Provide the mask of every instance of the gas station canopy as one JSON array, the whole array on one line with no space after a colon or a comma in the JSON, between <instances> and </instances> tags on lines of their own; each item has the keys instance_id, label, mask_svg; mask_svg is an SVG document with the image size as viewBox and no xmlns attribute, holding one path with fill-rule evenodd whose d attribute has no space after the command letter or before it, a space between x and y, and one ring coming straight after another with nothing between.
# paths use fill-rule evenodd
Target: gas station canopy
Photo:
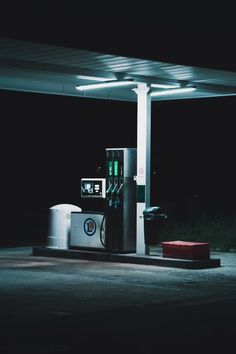
<instances>
[{"instance_id":1,"label":"gas station canopy","mask_svg":"<svg viewBox=\"0 0 236 354\"><path fill-rule=\"evenodd\" d=\"M137 101L137 97L133 89L140 83L145 83L151 87L151 97L152 101L216 97L236 95L236 72L181 65L150 60L122 56L50 45L23 41L7 38L0 38L0 89L51 94L103 99L130 101ZM106 84L99 87L101 83Z\"/></svg>"}]
</instances>

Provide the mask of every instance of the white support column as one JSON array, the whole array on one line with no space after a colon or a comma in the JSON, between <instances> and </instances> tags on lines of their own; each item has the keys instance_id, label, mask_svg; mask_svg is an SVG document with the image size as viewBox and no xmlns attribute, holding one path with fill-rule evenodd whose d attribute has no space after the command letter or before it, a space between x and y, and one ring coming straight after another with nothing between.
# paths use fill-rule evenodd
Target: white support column
<instances>
[{"instance_id":1,"label":"white support column","mask_svg":"<svg viewBox=\"0 0 236 354\"><path fill-rule=\"evenodd\" d=\"M150 206L150 185L151 143L151 99L149 91L150 88L144 83L140 83L135 91L137 95L137 177L136 181L137 185L137 205L136 212L137 210L136 235L136 254L145 254L144 229L143 209Z\"/></svg>"}]
</instances>

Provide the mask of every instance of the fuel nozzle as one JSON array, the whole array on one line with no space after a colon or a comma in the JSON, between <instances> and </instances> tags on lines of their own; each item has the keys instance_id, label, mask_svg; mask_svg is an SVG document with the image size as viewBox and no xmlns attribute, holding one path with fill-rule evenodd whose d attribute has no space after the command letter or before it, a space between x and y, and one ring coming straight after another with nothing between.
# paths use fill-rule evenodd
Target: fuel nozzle
<instances>
[{"instance_id":1,"label":"fuel nozzle","mask_svg":"<svg viewBox=\"0 0 236 354\"><path fill-rule=\"evenodd\" d=\"M111 193L114 194L118 189L118 184L115 184L115 185Z\"/></svg>"},{"instance_id":2,"label":"fuel nozzle","mask_svg":"<svg viewBox=\"0 0 236 354\"><path fill-rule=\"evenodd\" d=\"M106 192L108 194L112 193L112 189L113 185L111 184L110 184Z\"/></svg>"},{"instance_id":3,"label":"fuel nozzle","mask_svg":"<svg viewBox=\"0 0 236 354\"><path fill-rule=\"evenodd\" d=\"M124 183L120 184L120 186L117 192L117 194L118 196L120 192L121 192L123 188L123 184Z\"/></svg>"},{"instance_id":4,"label":"fuel nozzle","mask_svg":"<svg viewBox=\"0 0 236 354\"><path fill-rule=\"evenodd\" d=\"M118 189L118 180L116 177L114 180L114 186L111 193L112 194L116 193Z\"/></svg>"}]
</instances>

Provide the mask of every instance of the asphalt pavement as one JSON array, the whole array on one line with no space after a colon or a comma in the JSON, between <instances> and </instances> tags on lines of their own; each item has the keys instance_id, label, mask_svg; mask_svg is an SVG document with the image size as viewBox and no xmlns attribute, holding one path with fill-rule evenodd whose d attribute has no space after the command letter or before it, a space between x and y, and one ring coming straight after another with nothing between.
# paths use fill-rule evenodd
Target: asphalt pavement
<instances>
[{"instance_id":1,"label":"asphalt pavement","mask_svg":"<svg viewBox=\"0 0 236 354\"><path fill-rule=\"evenodd\" d=\"M213 252L212 257L220 258L222 267L206 269L180 269L149 265L129 264L48 257L32 256L32 247L0 248L0 353L48 354L55 353L91 353L98 352L105 353L230 353L234 352L236 332L236 253Z\"/></svg>"}]
</instances>

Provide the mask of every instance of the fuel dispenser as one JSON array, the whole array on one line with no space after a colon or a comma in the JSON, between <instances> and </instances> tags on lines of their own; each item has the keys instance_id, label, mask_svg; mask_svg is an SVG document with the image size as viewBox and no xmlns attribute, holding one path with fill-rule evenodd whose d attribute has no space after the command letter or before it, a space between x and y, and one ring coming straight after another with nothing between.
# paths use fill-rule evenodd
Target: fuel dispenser
<instances>
[{"instance_id":1,"label":"fuel dispenser","mask_svg":"<svg viewBox=\"0 0 236 354\"><path fill-rule=\"evenodd\" d=\"M135 148L124 148L122 149L106 149L106 182L107 186L106 195L106 206L105 210L106 218L106 247L110 250L122 252L135 252L136 248L136 184L133 176L136 174L136 165L137 153Z\"/></svg>"},{"instance_id":2,"label":"fuel dispenser","mask_svg":"<svg viewBox=\"0 0 236 354\"><path fill-rule=\"evenodd\" d=\"M104 198L104 210L101 212L72 212L71 223L70 248L90 248L113 252L125 253L136 252L136 184L134 177L136 173L137 148L108 148L106 151L106 178L81 178L81 198Z\"/></svg>"}]
</instances>

